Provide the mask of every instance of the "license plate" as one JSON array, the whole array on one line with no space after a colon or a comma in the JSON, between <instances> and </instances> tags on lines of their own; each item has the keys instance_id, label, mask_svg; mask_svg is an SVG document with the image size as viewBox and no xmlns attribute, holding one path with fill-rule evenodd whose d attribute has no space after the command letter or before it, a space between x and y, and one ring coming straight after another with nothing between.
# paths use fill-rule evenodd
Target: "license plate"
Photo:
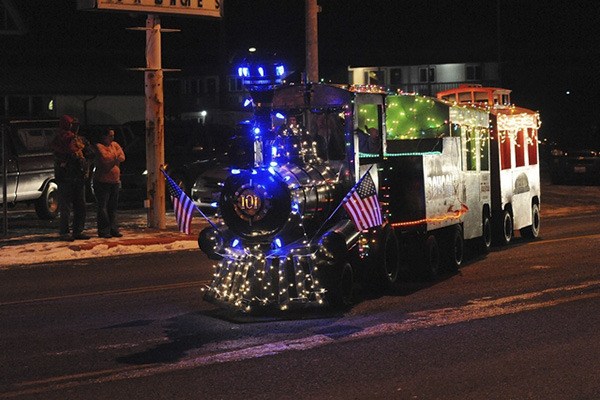
<instances>
[{"instance_id":1,"label":"license plate","mask_svg":"<svg viewBox=\"0 0 600 400\"><path fill-rule=\"evenodd\" d=\"M577 173L585 173L586 171L586 167L584 166L574 166L574 172Z\"/></svg>"}]
</instances>

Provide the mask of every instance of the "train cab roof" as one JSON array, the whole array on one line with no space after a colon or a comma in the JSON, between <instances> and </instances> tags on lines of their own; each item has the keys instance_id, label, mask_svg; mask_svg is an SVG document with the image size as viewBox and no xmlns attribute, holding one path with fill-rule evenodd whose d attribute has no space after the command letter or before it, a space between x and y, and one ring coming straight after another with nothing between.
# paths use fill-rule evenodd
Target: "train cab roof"
<instances>
[{"instance_id":1,"label":"train cab roof","mask_svg":"<svg viewBox=\"0 0 600 400\"><path fill-rule=\"evenodd\" d=\"M275 89L272 104L273 110L292 109L316 109L341 108L352 103L352 93L345 89L333 85L321 84L316 84L304 85L286 85Z\"/></svg>"},{"instance_id":2,"label":"train cab roof","mask_svg":"<svg viewBox=\"0 0 600 400\"><path fill-rule=\"evenodd\" d=\"M502 88L492 87L484 87L480 85L464 84L456 88L450 89L443 91L437 93L437 98L459 104L468 104L493 106L497 108L507 107L511 106L510 97L511 90Z\"/></svg>"},{"instance_id":3,"label":"train cab roof","mask_svg":"<svg viewBox=\"0 0 600 400\"><path fill-rule=\"evenodd\" d=\"M489 107L492 113L503 118L512 118L523 115L529 115L539 122L539 113L530 109L511 104L510 97L511 90L502 88L492 87L484 87L480 85L475 85L463 84L456 88L438 92L437 98L457 104L469 104Z\"/></svg>"}]
</instances>

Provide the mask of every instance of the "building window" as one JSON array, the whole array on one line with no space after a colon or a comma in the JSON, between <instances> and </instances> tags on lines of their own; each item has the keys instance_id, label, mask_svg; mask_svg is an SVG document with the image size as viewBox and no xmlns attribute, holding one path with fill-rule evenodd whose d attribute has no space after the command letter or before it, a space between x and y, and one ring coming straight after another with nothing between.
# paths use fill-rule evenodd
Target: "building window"
<instances>
[{"instance_id":1,"label":"building window","mask_svg":"<svg viewBox=\"0 0 600 400\"><path fill-rule=\"evenodd\" d=\"M217 92L217 83L215 78L207 78L206 81L206 90L207 94L213 95L214 94Z\"/></svg>"},{"instance_id":2,"label":"building window","mask_svg":"<svg viewBox=\"0 0 600 400\"><path fill-rule=\"evenodd\" d=\"M402 83L402 72L400 68L394 68L390 69L390 84L393 85L398 85Z\"/></svg>"},{"instance_id":3,"label":"building window","mask_svg":"<svg viewBox=\"0 0 600 400\"><path fill-rule=\"evenodd\" d=\"M228 82L229 84L229 91L232 92L238 92L243 91L243 83L241 78L230 77Z\"/></svg>"},{"instance_id":4,"label":"building window","mask_svg":"<svg viewBox=\"0 0 600 400\"><path fill-rule=\"evenodd\" d=\"M9 96L7 100L8 104L8 115L18 117L30 117L30 111L29 96Z\"/></svg>"},{"instance_id":5,"label":"building window","mask_svg":"<svg viewBox=\"0 0 600 400\"><path fill-rule=\"evenodd\" d=\"M191 94L198 94L198 81L194 79L193 79L189 81L190 93Z\"/></svg>"},{"instance_id":6,"label":"building window","mask_svg":"<svg viewBox=\"0 0 600 400\"><path fill-rule=\"evenodd\" d=\"M482 79L482 75L481 66L477 65L467 65L466 68L466 80L471 81L478 81Z\"/></svg>"},{"instance_id":7,"label":"building window","mask_svg":"<svg viewBox=\"0 0 600 400\"><path fill-rule=\"evenodd\" d=\"M419 82L422 83L431 82L435 82L435 68L431 67L427 68L420 68L419 71Z\"/></svg>"},{"instance_id":8,"label":"building window","mask_svg":"<svg viewBox=\"0 0 600 400\"><path fill-rule=\"evenodd\" d=\"M366 71L365 74L365 84L370 85L384 85L384 71Z\"/></svg>"}]
</instances>

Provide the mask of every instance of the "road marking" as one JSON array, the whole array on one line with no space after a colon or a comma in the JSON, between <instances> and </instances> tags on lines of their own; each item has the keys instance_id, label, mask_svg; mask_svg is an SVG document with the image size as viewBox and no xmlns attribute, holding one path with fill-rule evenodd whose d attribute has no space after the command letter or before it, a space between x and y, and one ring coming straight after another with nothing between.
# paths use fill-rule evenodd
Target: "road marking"
<instances>
[{"instance_id":1,"label":"road marking","mask_svg":"<svg viewBox=\"0 0 600 400\"><path fill-rule=\"evenodd\" d=\"M552 239L544 239L532 241L527 243L527 245L541 245L551 243L567 241L575 240L588 239L600 239L600 234L591 234L589 235L575 236L571 237Z\"/></svg>"},{"instance_id":2,"label":"road marking","mask_svg":"<svg viewBox=\"0 0 600 400\"><path fill-rule=\"evenodd\" d=\"M199 286L204 286L209 285L211 281L207 280L203 280L201 281L197 281L177 283L172 284L152 286L132 288L103 291L80 293L68 295L47 297L43 298L30 299L8 302L0 302L0 307L5 306L28 304L44 302L57 301L68 299L88 297L111 295L139 293L178 289Z\"/></svg>"},{"instance_id":3,"label":"road marking","mask_svg":"<svg viewBox=\"0 0 600 400\"><path fill-rule=\"evenodd\" d=\"M474 299L462 306L420 311L406 314L403 322L385 323L360 328L355 332L341 336L317 334L304 337L257 344L249 344L243 339L239 341L238 348L234 350L191 357L172 364L153 364L142 366L132 366L54 377L42 380L23 382L13 385L17 390L0 394L1 399L61 390L77 387L153 376L176 371L189 370L214 364L241 361L275 355L290 351L303 351L328 345L334 343L350 342L370 338L393 335L419 330L451 325L455 324L552 307L562 304L600 297L600 279L567 286L550 288L539 291L498 298L487 297ZM347 319L339 323L348 325Z\"/></svg>"}]
</instances>

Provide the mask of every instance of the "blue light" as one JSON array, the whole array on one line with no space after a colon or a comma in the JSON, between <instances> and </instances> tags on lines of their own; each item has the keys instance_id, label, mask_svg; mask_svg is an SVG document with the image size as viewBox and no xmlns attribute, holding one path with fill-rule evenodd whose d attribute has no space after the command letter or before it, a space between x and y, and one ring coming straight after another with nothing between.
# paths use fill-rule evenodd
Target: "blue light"
<instances>
[{"instance_id":1,"label":"blue light","mask_svg":"<svg viewBox=\"0 0 600 400\"><path fill-rule=\"evenodd\" d=\"M255 127L253 130L254 134L256 135L260 135L261 131L262 130L258 127Z\"/></svg>"},{"instance_id":2,"label":"blue light","mask_svg":"<svg viewBox=\"0 0 600 400\"><path fill-rule=\"evenodd\" d=\"M285 72L285 69L283 65L280 65L276 66L276 75L279 76L283 76Z\"/></svg>"},{"instance_id":3,"label":"blue light","mask_svg":"<svg viewBox=\"0 0 600 400\"><path fill-rule=\"evenodd\" d=\"M298 213L299 213L299 208L300 210L299 204L297 202L293 202L291 207L293 212Z\"/></svg>"},{"instance_id":4,"label":"blue light","mask_svg":"<svg viewBox=\"0 0 600 400\"><path fill-rule=\"evenodd\" d=\"M258 171L253 169L251 173L253 175L257 175L258 173Z\"/></svg>"},{"instance_id":5,"label":"blue light","mask_svg":"<svg viewBox=\"0 0 600 400\"><path fill-rule=\"evenodd\" d=\"M214 208L217 208L218 206L218 202L215 201L215 202L210 203L210 206Z\"/></svg>"},{"instance_id":6,"label":"blue light","mask_svg":"<svg viewBox=\"0 0 600 400\"><path fill-rule=\"evenodd\" d=\"M276 175L276 173L273 167L269 167L268 170L272 175Z\"/></svg>"},{"instance_id":7,"label":"blue light","mask_svg":"<svg viewBox=\"0 0 600 400\"><path fill-rule=\"evenodd\" d=\"M271 167L275 167L278 166L278 163L274 161L271 161L270 164Z\"/></svg>"},{"instance_id":8,"label":"blue light","mask_svg":"<svg viewBox=\"0 0 600 400\"><path fill-rule=\"evenodd\" d=\"M252 99L249 98L245 100L243 104L244 107L247 107L252 104Z\"/></svg>"},{"instance_id":9,"label":"blue light","mask_svg":"<svg viewBox=\"0 0 600 400\"><path fill-rule=\"evenodd\" d=\"M249 69L248 67L242 67L242 74L244 77L248 77L250 76Z\"/></svg>"},{"instance_id":10,"label":"blue light","mask_svg":"<svg viewBox=\"0 0 600 400\"><path fill-rule=\"evenodd\" d=\"M285 116L282 114L278 112L275 115L276 118L281 119L285 119Z\"/></svg>"},{"instance_id":11,"label":"blue light","mask_svg":"<svg viewBox=\"0 0 600 400\"><path fill-rule=\"evenodd\" d=\"M258 67L258 72L261 77L264 77L265 76L265 72L263 67Z\"/></svg>"},{"instance_id":12,"label":"blue light","mask_svg":"<svg viewBox=\"0 0 600 400\"><path fill-rule=\"evenodd\" d=\"M232 169L231 172L232 175L235 175L240 174L241 170L240 172L240 169Z\"/></svg>"},{"instance_id":13,"label":"blue light","mask_svg":"<svg viewBox=\"0 0 600 400\"><path fill-rule=\"evenodd\" d=\"M271 155L273 158L277 156L277 148L276 146L272 146L271 149Z\"/></svg>"},{"instance_id":14,"label":"blue light","mask_svg":"<svg viewBox=\"0 0 600 400\"><path fill-rule=\"evenodd\" d=\"M238 67L238 76L241 77L243 76L243 69L242 67Z\"/></svg>"},{"instance_id":15,"label":"blue light","mask_svg":"<svg viewBox=\"0 0 600 400\"><path fill-rule=\"evenodd\" d=\"M238 240L237 238L233 240L231 244L231 247L236 247L239 243L239 238Z\"/></svg>"},{"instance_id":16,"label":"blue light","mask_svg":"<svg viewBox=\"0 0 600 400\"><path fill-rule=\"evenodd\" d=\"M282 246L282 242L280 238L275 238L274 242L273 242L276 248L281 248Z\"/></svg>"}]
</instances>

